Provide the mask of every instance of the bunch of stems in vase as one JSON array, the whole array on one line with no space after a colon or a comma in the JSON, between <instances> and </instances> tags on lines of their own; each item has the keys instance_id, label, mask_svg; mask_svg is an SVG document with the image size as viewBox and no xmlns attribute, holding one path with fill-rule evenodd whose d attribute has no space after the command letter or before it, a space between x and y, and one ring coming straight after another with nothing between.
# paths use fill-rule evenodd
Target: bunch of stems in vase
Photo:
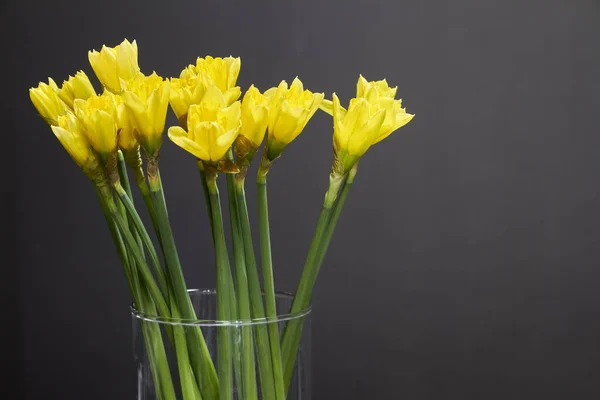
<instances>
[{"instance_id":1,"label":"bunch of stems in vase","mask_svg":"<svg viewBox=\"0 0 600 400\"><path fill-rule=\"evenodd\" d=\"M290 86L284 81L262 93L252 85L243 95L236 83L240 68L240 58L200 58L183 70L178 78L165 79L154 73L145 76L139 69L137 44L126 40L114 47L89 52L89 62L104 90L100 95L82 70L71 76L59 87L52 79L29 90L32 102L69 154L93 184L122 264L136 311L166 319L197 320L188 290L170 223L159 167L159 156L169 104L181 125L168 128L170 141L195 156L211 226L216 264L217 319L222 322L277 318L267 199L267 176L274 162L301 132L319 108L333 117L333 161L328 188L289 313L299 312L309 305L313 288L347 196L354 181L359 160L370 147L410 121L414 116L407 113L386 81L368 81L360 75L355 96L344 109L335 93L329 101L322 94L305 90L297 77ZM152 376L160 398L176 399L176 390L185 399L230 399L234 382L240 380L243 391L239 398L285 400L303 327L302 320L289 320L281 333L277 324L264 324L242 330L241 373L236 377L230 329L219 329L217 339L217 360L212 359L200 327L184 329L176 324L166 325L167 339L176 353L180 389L175 389L160 329L150 324L143 325L145 347L152 348ZM245 189L248 168L266 137L255 182L257 186L262 288L253 242ZM150 217L160 250L156 249L134 203L127 168L131 172ZM222 215L222 205L217 184L220 173L226 176L233 268L228 249Z\"/></svg>"}]
</instances>

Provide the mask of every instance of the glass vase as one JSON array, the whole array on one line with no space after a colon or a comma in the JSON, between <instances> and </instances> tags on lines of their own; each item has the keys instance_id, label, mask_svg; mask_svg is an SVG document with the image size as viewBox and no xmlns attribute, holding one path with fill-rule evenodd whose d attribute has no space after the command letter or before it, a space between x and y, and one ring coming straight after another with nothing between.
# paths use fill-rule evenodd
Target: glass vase
<instances>
[{"instance_id":1,"label":"glass vase","mask_svg":"<svg viewBox=\"0 0 600 400\"><path fill-rule=\"evenodd\" d=\"M145 314L132 307L134 358L137 371L137 400L259 400L279 400L283 389L287 400L309 400L311 396L311 370L310 363L311 347L310 306L298 313L288 314L294 297L286 293L276 293L275 300L277 312L276 317L244 320L218 321L216 317L217 296L215 290L188 290L197 320L186 320ZM287 373L283 354L280 374L276 374L273 368L275 360L272 340L282 340L286 328L296 327L298 347L293 346L292 357L287 357ZM230 383L223 384L218 363L219 341L228 336L230 345ZM278 392L276 381L280 384Z\"/></svg>"}]
</instances>

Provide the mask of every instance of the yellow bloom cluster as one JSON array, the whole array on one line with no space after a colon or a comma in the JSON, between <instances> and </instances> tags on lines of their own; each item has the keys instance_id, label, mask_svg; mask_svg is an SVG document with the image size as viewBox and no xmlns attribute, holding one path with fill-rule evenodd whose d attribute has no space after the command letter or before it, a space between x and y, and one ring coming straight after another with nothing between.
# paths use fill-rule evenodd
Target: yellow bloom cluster
<instances>
[{"instance_id":1,"label":"yellow bloom cluster","mask_svg":"<svg viewBox=\"0 0 600 400\"><path fill-rule=\"evenodd\" d=\"M182 127L170 127L168 133L169 137L174 143L203 161L215 163L221 160L231 147L239 133L241 125L241 105L238 99L241 94L241 90L236 84L241 64L240 58L228 57L224 58L208 56L204 58L198 58L195 65L190 65L181 72L180 77L171 79L172 88L170 98L170 104Z\"/></svg>"},{"instance_id":2,"label":"yellow bloom cluster","mask_svg":"<svg viewBox=\"0 0 600 400\"><path fill-rule=\"evenodd\" d=\"M30 88L30 98L41 116L52 126L52 130L71 156L87 174L98 174L100 171L91 171L89 167L100 165L100 160L106 160L115 156L117 148L127 151L138 151L140 142L149 155L157 153L162 141L169 96L169 83L154 73L148 76L141 73L138 64L138 52L136 42L125 41L113 48L104 46L100 52L89 51L89 61L105 91L98 96L85 72L80 71L66 80L60 89L50 77L48 84L41 83L35 88ZM97 158L96 162L89 161Z\"/></svg>"},{"instance_id":3,"label":"yellow bloom cluster","mask_svg":"<svg viewBox=\"0 0 600 400\"><path fill-rule=\"evenodd\" d=\"M90 50L88 57L93 70L104 88L103 94L97 94L87 75L82 70L65 80L60 88L52 78L30 90L31 100L41 116L52 126L52 130L75 161L85 170L97 164L89 161L96 158L104 163L120 148L125 152L138 152L141 145L146 156L157 158L161 146L168 104L172 109L182 126L169 128L168 135L173 142L204 162L215 164L227 157L233 145L242 167L248 164L268 133L263 158L269 164L300 134L319 107L333 116L333 138L337 172L346 173L370 146L382 140L412 119L395 97L397 88L390 88L385 80L369 82L360 75L357 85L356 97L350 100L348 108L342 107L335 93L330 100L325 100L323 94L305 90L301 81L296 77L289 87L286 80L262 93L252 84L240 101L241 91L237 83L241 65L240 58L207 56L186 67L177 78L163 79L155 73L144 75L139 69L137 42L125 40L113 48L103 46L100 51Z\"/></svg>"}]
</instances>

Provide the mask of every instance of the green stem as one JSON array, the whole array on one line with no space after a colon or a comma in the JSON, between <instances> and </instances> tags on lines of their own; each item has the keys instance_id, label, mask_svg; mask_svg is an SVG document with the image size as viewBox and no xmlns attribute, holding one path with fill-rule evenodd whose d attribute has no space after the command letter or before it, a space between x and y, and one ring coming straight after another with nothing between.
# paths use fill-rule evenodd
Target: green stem
<instances>
[{"instance_id":1,"label":"green stem","mask_svg":"<svg viewBox=\"0 0 600 400\"><path fill-rule=\"evenodd\" d=\"M231 174L227 174L227 182L229 205L230 220L233 246L235 279L238 299L238 309L240 318L243 322L247 322L251 320L251 314L248 284L243 243L239 221L235 191L234 176ZM249 325L241 325L242 367L242 371L241 386L244 400L257 400L257 395L256 374L253 342L252 327Z\"/></svg>"},{"instance_id":2,"label":"green stem","mask_svg":"<svg viewBox=\"0 0 600 400\"><path fill-rule=\"evenodd\" d=\"M266 179L266 175L261 177L257 182L257 187L259 214L260 245L263 277L264 291L267 316L270 322L268 325L269 331L271 353L274 375L276 394L278 400L285 400L286 394L283 378L283 374L279 333L279 327L277 321L277 314L272 260L268 206Z\"/></svg>"},{"instance_id":3,"label":"green stem","mask_svg":"<svg viewBox=\"0 0 600 400\"><path fill-rule=\"evenodd\" d=\"M206 179L206 172L202 161L198 159L197 164L201 179L201 182L209 219L211 235L213 240L213 245L216 245L213 230L213 222L211 202ZM233 277L231 273L231 269L227 267L226 275L226 279L228 287L229 298L231 315L230 316L231 320L238 320L238 308L234 286ZM240 345L239 341L235 340L233 332L231 332L233 351L233 361L235 377L238 382L241 381L241 361L239 357L240 353Z\"/></svg>"},{"instance_id":4,"label":"green stem","mask_svg":"<svg viewBox=\"0 0 600 400\"><path fill-rule=\"evenodd\" d=\"M174 345L177 357L177 361L179 372L180 382L182 390L183 400L193 400L197 399L197 388L193 373L190 364L185 331L185 327L178 324L173 324L174 338ZM173 319L180 319L181 317L175 303L171 309Z\"/></svg>"},{"instance_id":5,"label":"green stem","mask_svg":"<svg viewBox=\"0 0 600 400\"><path fill-rule=\"evenodd\" d=\"M147 185L144 173L141 167L141 160L139 160L139 151L134 158L133 156L134 162L129 163L138 187L142 196L145 205L150 217L154 232L155 232L164 260L164 265L168 265L163 246L163 242L161 239L156 213L148 185ZM165 275L166 286L169 288L167 296L170 303L171 301L172 287L167 273Z\"/></svg>"},{"instance_id":6,"label":"green stem","mask_svg":"<svg viewBox=\"0 0 600 400\"><path fill-rule=\"evenodd\" d=\"M133 203L123 187L118 182L114 186L115 191L119 197L126 210L128 215L133 223L135 228L148 252L152 263L154 267L160 289L166 295L168 295L168 287L164 272L162 268L153 244Z\"/></svg>"},{"instance_id":7,"label":"green stem","mask_svg":"<svg viewBox=\"0 0 600 400\"><path fill-rule=\"evenodd\" d=\"M118 172L121 184L126 192L131 199L132 197L132 192L127 172L126 165L123 153L118 149Z\"/></svg>"},{"instance_id":8,"label":"green stem","mask_svg":"<svg viewBox=\"0 0 600 400\"><path fill-rule=\"evenodd\" d=\"M107 201L103 196L99 188L96 188L96 192L99 200L110 232L126 276L133 300L136 307L140 306L139 302L139 298L137 295L137 288L135 288L130 266L130 263L126 248L121 235L117 226L111 215Z\"/></svg>"},{"instance_id":9,"label":"green stem","mask_svg":"<svg viewBox=\"0 0 600 400\"><path fill-rule=\"evenodd\" d=\"M173 383L165 350L159 323L138 319L139 324L141 325L145 348L151 365L151 371L155 385L155 390L159 399L163 400L170 399L176 400ZM140 293L144 306L139 310L149 315L157 315L156 308L151 298L146 290L142 286Z\"/></svg>"},{"instance_id":10,"label":"green stem","mask_svg":"<svg viewBox=\"0 0 600 400\"><path fill-rule=\"evenodd\" d=\"M202 161L198 160L197 164L201 180L202 188L208 215L211 229L211 236L213 233L213 227L212 212L211 207L210 196L208 188L206 176L206 172ZM214 242L214 236L213 239Z\"/></svg>"},{"instance_id":11,"label":"green stem","mask_svg":"<svg viewBox=\"0 0 600 400\"><path fill-rule=\"evenodd\" d=\"M219 193L216 181L216 173L211 174L207 174L207 183L209 192L213 224L213 234L215 245L217 269L216 267L217 287L217 319L221 321L230 321L230 301L229 286L227 276L227 270L230 270L229 261L225 239L221 210ZM231 349L231 328L227 327L217 327L218 365L218 372L220 387L220 400L231 400L233 392L232 358Z\"/></svg>"},{"instance_id":12,"label":"green stem","mask_svg":"<svg viewBox=\"0 0 600 400\"><path fill-rule=\"evenodd\" d=\"M132 192L127 172L125 160L122 152L118 149L118 173L120 182L128 196L131 200L133 202ZM142 243L138 233L134 231L134 235L138 241L140 247L143 251ZM132 216L128 216L128 225L134 225L134 223L131 217ZM124 205L119 205L125 210Z\"/></svg>"},{"instance_id":13,"label":"green stem","mask_svg":"<svg viewBox=\"0 0 600 400\"><path fill-rule=\"evenodd\" d=\"M136 309L152 314L156 314L153 301L141 285L137 277L137 271L135 267L136 261L134 257L127 257L127 250L123 241L119 226L125 227L122 216L117 216L117 208L108 192L102 193L98 187L97 192L108 225L126 274ZM167 400L175 400L175 395L165 351L159 326L140 320L145 346L148 353L153 378L159 398ZM132 244L131 238L128 243ZM127 231L128 236L132 235Z\"/></svg>"},{"instance_id":14,"label":"green stem","mask_svg":"<svg viewBox=\"0 0 600 400\"><path fill-rule=\"evenodd\" d=\"M169 309L160 289L156 283L152 274L148 267L135 239L131 233L127 228L127 225L124 217L120 215L116 206L112 201L108 205L112 219L117 225L123 238L128 250L128 252L139 268L138 271L143 280L159 311L161 316L170 317Z\"/></svg>"},{"instance_id":15,"label":"green stem","mask_svg":"<svg viewBox=\"0 0 600 400\"><path fill-rule=\"evenodd\" d=\"M116 159L117 157L117 174L119 177L119 179L124 179L121 177L127 177L127 174L125 166L122 152L118 149ZM121 202L117 202L116 205L121 215L127 215L126 213L125 206ZM105 164L108 160L106 157L102 157ZM126 218L125 222L129 225L128 219Z\"/></svg>"},{"instance_id":16,"label":"green stem","mask_svg":"<svg viewBox=\"0 0 600 400\"><path fill-rule=\"evenodd\" d=\"M159 173L148 177L153 206L156 213L158 226L167 264L168 276L174 292L174 298L183 319L193 320L197 319L187 290L167 212L163 189ZM199 327L194 327L186 330L188 349L194 372L203 400L219 400L219 382L205 340Z\"/></svg>"},{"instance_id":17,"label":"green stem","mask_svg":"<svg viewBox=\"0 0 600 400\"><path fill-rule=\"evenodd\" d=\"M235 179L235 185L239 219L243 239L252 313L253 319L264 319L265 315L262 300L262 295L254 250L252 240L252 236L249 219L243 179ZM255 326L259 372L261 383L261 390L263 395L263 399L267 400L276 399L274 377L269 340L269 335L267 327L263 324L259 324Z\"/></svg>"},{"instance_id":18,"label":"green stem","mask_svg":"<svg viewBox=\"0 0 600 400\"><path fill-rule=\"evenodd\" d=\"M149 188L144 177L143 172L139 171L142 173L134 173L137 185L142 195L143 200L149 214L153 228L155 232L159 238L159 242L162 251L162 241L160 241L159 233L159 228L157 218Z\"/></svg>"},{"instance_id":19,"label":"green stem","mask_svg":"<svg viewBox=\"0 0 600 400\"><path fill-rule=\"evenodd\" d=\"M328 190L318 220L314 235L311 242L300 280L292 304L290 313L297 313L306 308L309 304L313 286L318 270L317 262L319 254L319 248L323 240L328 223L329 223L331 212L344 177L332 173ZM286 326L282 336L282 361L283 365L284 379L288 387L290 381L294 366L297 349L301 336L304 318L290 320Z\"/></svg>"},{"instance_id":20,"label":"green stem","mask_svg":"<svg viewBox=\"0 0 600 400\"><path fill-rule=\"evenodd\" d=\"M343 185L338 198L334 205L330 221L327 227L320 246L316 264L316 271L310 284L309 301L305 303L305 308L310 301L310 296L312 293L312 289L316 282L316 277L317 277L323 262L340 216L345 202L354 180L358 166L358 161L348 174L348 175Z\"/></svg>"},{"instance_id":21,"label":"green stem","mask_svg":"<svg viewBox=\"0 0 600 400\"><path fill-rule=\"evenodd\" d=\"M317 277L323 262L345 202L352 185L356 171L357 163L355 166L350 172L343 186L339 196L333 208L331 219L325 231L321 245L318 252L316 264L316 270L309 285L310 291L304 304L304 307L307 307L312 293L312 289L316 282ZM295 359L299 342L301 338L303 324L299 324L299 330L295 335L291 348L294 350L290 353L290 359L286 360L286 366L292 370L295 363ZM286 390L288 389L290 382L289 378L286 382Z\"/></svg>"}]
</instances>

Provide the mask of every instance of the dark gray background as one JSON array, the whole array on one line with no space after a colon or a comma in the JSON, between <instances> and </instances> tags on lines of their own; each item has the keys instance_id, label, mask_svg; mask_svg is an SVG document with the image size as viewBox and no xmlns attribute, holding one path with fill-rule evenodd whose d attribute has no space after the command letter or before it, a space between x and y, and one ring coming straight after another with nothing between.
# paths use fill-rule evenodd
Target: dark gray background
<instances>
[{"instance_id":1,"label":"dark gray background","mask_svg":"<svg viewBox=\"0 0 600 400\"><path fill-rule=\"evenodd\" d=\"M314 295L314 399L591 399L600 398L600 285L599 80L600 3L596 0L492 1L328 1L266 2L200 1L173 2L77 1L43 2L23 0L2 5L3 65L14 70L3 78L7 136L16 135L17 283L12 265L5 281L6 296L17 296L17 323L2 326L16 336L16 369L24 399L133 399L135 394L127 287L93 191L29 103L27 89L50 75L60 82L80 68L91 74L86 51L127 38L139 40L141 70L172 77L199 55L235 55L243 58L239 84L245 89L254 82L261 90L298 75L308 88L350 99L359 72L371 79L388 78L416 119L365 156ZM331 158L331 118L320 112L277 163L269 178L277 288L293 291L326 187ZM207 219L193 158L166 140L161 162L171 217L188 281L194 286L214 286L214 272ZM255 210L254 188L249 185L250 209Z\"/></svg>"}]
</instances>

